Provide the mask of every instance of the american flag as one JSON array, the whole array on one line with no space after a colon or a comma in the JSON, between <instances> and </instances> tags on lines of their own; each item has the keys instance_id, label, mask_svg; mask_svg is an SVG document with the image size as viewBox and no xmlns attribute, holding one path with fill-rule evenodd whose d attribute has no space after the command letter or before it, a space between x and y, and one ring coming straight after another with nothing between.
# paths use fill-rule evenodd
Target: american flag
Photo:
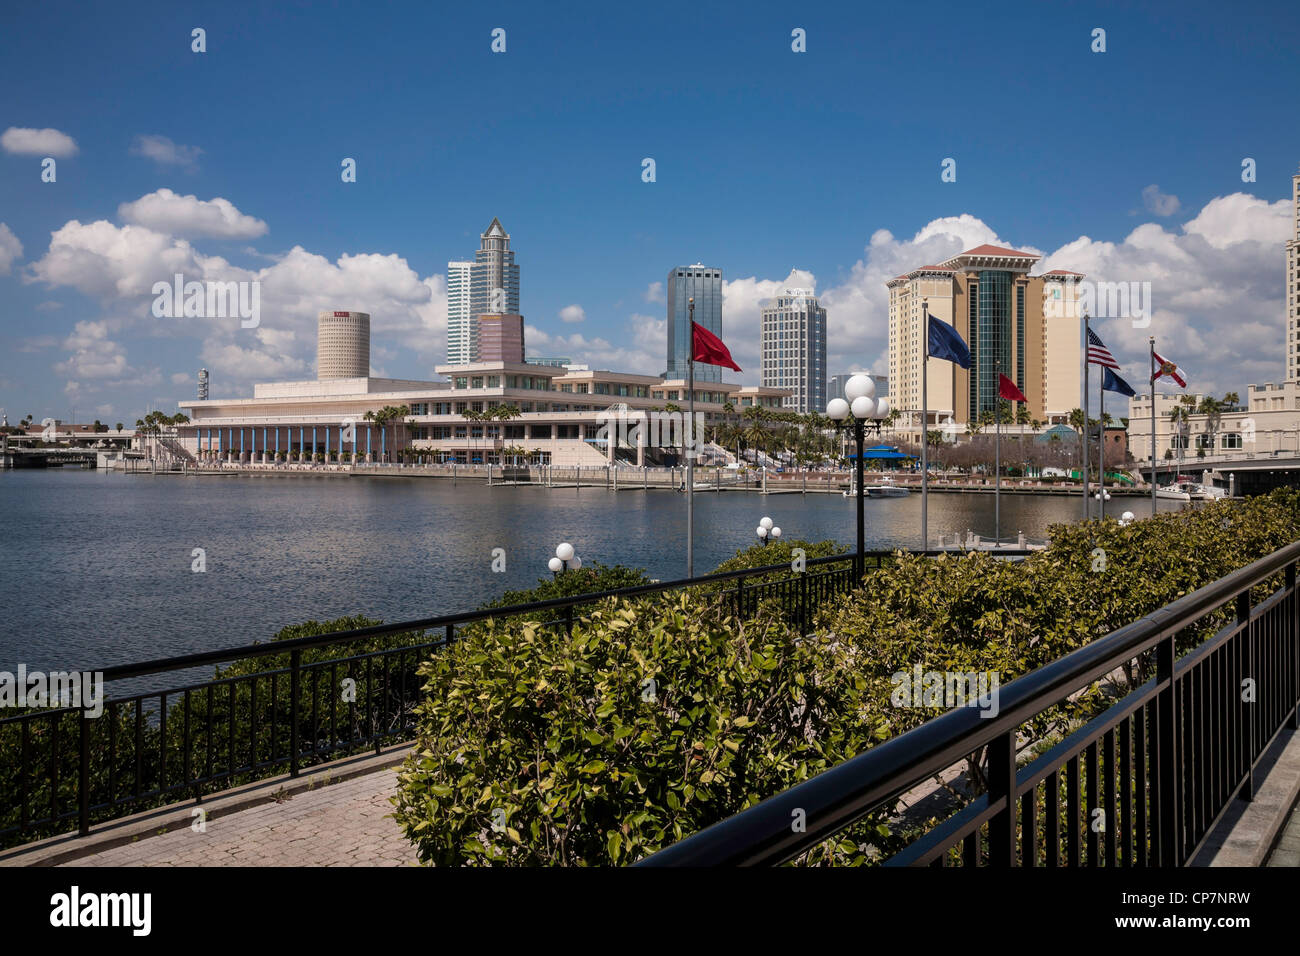
<instances>
[{"instance_id":1,"label":"american flag","mask_svg":"<svg viewBox=\"0 0 1300 956\"><path fill-rule=\"evenodd\" d=\"M1088 352L1087 363L1095 364L1116 370L1120 370L1120 365L1095 333L1090 328L1087 335L1088 341Z\"/></svg>"}]
</instances>

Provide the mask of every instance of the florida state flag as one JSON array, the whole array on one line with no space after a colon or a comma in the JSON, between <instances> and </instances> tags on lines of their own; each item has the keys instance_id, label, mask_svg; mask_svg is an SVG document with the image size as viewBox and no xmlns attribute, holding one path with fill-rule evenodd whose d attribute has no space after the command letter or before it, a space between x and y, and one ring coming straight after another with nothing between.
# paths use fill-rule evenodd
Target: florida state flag
<instances>
[{"instance_id":1,"label":"florida state flag","mask_svg":"<svg viewBox=\"0 0 1300 956\"><path fill-rule=\"evenodd\" d=\"M727 347L718 337L697 323L692 322L693 343L692 348L692 359L697 362L714 365L728 367L738 372L743 371L734 361Z\"/></svg>"},{"instance_id":2,"label":"florida state flag","mask_svg":"<svg viewBox=\"0 0 1300 956\"><path fill-rule=\"evenodd\" d=\"M1028 402L1027 398L1016 385L1015 383L1004 374L999 373L999 397L1018 402Z\"/></svg>"}]
</instances>

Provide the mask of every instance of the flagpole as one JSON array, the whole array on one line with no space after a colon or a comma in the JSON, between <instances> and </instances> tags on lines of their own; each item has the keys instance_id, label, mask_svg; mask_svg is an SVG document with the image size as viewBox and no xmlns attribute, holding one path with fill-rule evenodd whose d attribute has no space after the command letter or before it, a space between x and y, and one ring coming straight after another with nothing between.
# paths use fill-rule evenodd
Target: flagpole
<instances>
[{"instance_id":1,"label":"flagpole","mask_svg":"<svg viewBox=\"0 0 1300 956\"><path fill-rule=\"evenodd\" d=\"M1000 433L1001 411L1001 384L1000 355L995 362L995 366L998 376L998 392L995 400L995 550L1000 544Z\"/></svg>"},{"instance_id":2,"label":"flagpole","mask_svg":"<svg viewBox=\"0 0 1300 956\"><path fill-rule=\"evenodd\" d=\"M695 445L694 424L694 307L694 300L692 296L689 300L689 311L691 340L688 364L688 413L686 427L683 432L687 436L686 491L687 532L686 551L687 578L693 578L693 472Z\"/></svg>"},{"instance_id":3,"label":"flagpole","mask_svg":"<svg viewBox=\"0 0 1300 956\"><path fill-rule=\"evenodd\" d=\"M930 321L928 311L928 300L922 301L921 362L921 442L922 448L921 519L922 551L928 549L928 379L927 373L928 361L928 341Z\"/></svg>"},{"instance_id":4,"label":"flagpole","mask_svg":"<svg viewBox=\"0 0 1300 956\"><path fill-rule=\"evenodd\" d=\"M1090 347L1089 338L1089 317L1085 312L1083 343L1084 347L1083 418L1081 434L1082 438L1081 463L1083 499L1083 520L1088 521L1090 514L1089 495L1089 469L1088 436L1089 430L1088 397Z\"/></svg>"},{"instance_id":5,"label":"flagpole","mask_svg":"<svg viewBox=\"0 0 1300 956\"><path fill-rule=\"evenodd\" d=\"M1155 359L1154 350L1154 335L1149 338L1150 360L1151 422L1151 486L1153 517L1158 513L1156 459L1157 444L1156 439Z\"/></svg>"},{"instance_id":6,"label":"flagpole","mask_svg":"<svg viewBox=\"0 0 1300 956\"><path fill-rule=\"evenodd\" d=\"M1104 465L1104 439L1105 435L1104 412L1104 386L1106 370L1102 368L1099 373L1099 451L1098 455L1099 475L1099 502L1098 515L1099 519L1104 519L1105 488Z\"/></svg>"}]
</instances>

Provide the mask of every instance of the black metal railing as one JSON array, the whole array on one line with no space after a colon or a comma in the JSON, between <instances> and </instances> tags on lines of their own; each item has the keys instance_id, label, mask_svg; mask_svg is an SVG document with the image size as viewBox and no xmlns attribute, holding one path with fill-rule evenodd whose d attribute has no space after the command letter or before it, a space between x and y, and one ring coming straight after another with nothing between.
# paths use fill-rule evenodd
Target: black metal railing
<instances>
[{"instance_id":1,"label":"black metal railing","mask_svg":"<svg viewBox=\"0 0 1300 956\"><path fill-rule=\"evenodd\" d=\"M87 719L74 707L36 709L0 718L0 847L76 829L84 835L97 823L280 774L298 775L304 767L414 739L420 663L474 624L493 618L535 619L571 629L582 608L610 598L636 598L686 590L743 618L768 609L807 633L821 603L852 590L861 573L887 565L895 552L866 552L859 572L853 552L807 560L803 572L781 564L499 608L492 608L104 668L105 702L101 719ZM113 695L110 686L131 687L171 672L224 667L215 679ZM1002 552L1015 558L1029 552Z\"/></svg>"},{"instance_id":2,"label":"black metal railing","mask_svg":"<svg viewBox=\"0 0 1300 956\"><path fill-rule=\"evenodd\" d=\"M953 865L1131 867L1184 865L1194 857L1234 799L1253 797L1255 766L1286 725L1300 730L1300 606L1296 591L1298 541L999 689L997 716L983 717L978 709L959 707L649 857L641 865L773 865L791 861L874 811L893 809L898 797L986 747L988 789L887 861L887 865ZM1154 655L1154 676L1028 765L1017 766L1021 725L1144 655ZM1179 657L1179 643L1208 630L1210 636ZM804 825L797 833L790 823L795 815Z\"/></svg>"}]
</instances>

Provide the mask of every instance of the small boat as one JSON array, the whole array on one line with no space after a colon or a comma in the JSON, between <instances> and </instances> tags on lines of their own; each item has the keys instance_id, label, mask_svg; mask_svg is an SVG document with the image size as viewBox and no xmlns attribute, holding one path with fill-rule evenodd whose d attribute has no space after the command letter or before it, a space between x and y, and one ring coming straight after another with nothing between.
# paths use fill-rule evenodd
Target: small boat
<instances>
[{"instance_id":1,"label":"small boat","mask_svg":"<svg viewBox=\"0 0 1300 956\"><path fill-rule=\"evenodd\" d=\"M1226 491L1211 485L1199 484L1189 484L1181 487L1194 499L1211 501L1226 497Z\"/></svg>"},{"instance_id":2,"label":"small boat","mask_svg":"<svg viewBox=\"0 0 1300 956\"><path fill-rule=\"evenodd\" d=\"M1176 485L1167 485L1156 487L1156 497L1160 499L1175 500L1185 502L1190 502L1191 495Z\"/></svg>"},{"instance_id":3,"label":"small boat","mask_svg":"<svg viewBox=\"0 0 1300 956\"><path fill-rule=\"evenodd\" d=\"M894 484L891 479L886 478L875 484L864 485L865 498L882 498L905 497L910 496L910 489ZM843 492L843 497L856 497L856 483L851 481L849 488Z\"/></svg>"},{"instance_id":4,"label":"small boat","mask_svg":"<svg viewBox=\"0 0 1300 956\"><path fill-rule=\"evenodd\" d=\"M906 497L910 495L910 489L897 485L890 479L882 479L878 484L865 486L865 490L868 497L877 498Z\"/></svg>"}]
</instances>

